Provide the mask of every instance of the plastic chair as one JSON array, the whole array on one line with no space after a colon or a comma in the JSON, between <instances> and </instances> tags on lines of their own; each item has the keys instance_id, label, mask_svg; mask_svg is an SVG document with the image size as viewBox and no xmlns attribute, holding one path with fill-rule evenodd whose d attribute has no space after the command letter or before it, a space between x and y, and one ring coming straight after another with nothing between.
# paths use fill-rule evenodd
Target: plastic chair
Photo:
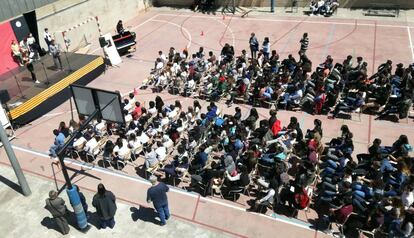
<instances>
[{"instance_id":1,"label":"plastic chair","mask_svg":"<svg viewBox=\"0 0 414 238\"><path fill-rule=\"evenodd\" d=\"M245 191L245 187L240 187L232 189L228 192L229 195L233 195L233 200L234 202L238 199L235 198L237 198L237 194L241 194Z\"/></svg>"}]
</instances>

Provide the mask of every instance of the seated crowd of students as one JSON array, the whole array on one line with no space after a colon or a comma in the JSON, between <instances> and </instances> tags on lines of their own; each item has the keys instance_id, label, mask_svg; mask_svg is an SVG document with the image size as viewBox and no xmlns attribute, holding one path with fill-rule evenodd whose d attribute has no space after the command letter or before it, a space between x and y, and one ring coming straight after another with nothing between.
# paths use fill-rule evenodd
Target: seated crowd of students
<instances>
[{"instance_id":1,"label":"seated crowd of students","mask_svg":"<svg viewBox=\"0 0 414 238\"><path fill-rule=\"evenodd\" d=\"M406 135L402 135L390 146L383 146L380 139L375 139L367 154L357 154L354 160L353 134L345 124L341 128L341 135L327 143L326 149L321 140L323 134L322 121L315 119L313 128L303 132L296 117L291 117L289 122L285 127L277 117L277 110L269 110L269 119L260 119L256 109L252 108L247 118L242 118L240 107L236 107L234 115L223 115L215 103L210 101L205 112L198 101L194 101L193 105L184 110L178 100L172 105L166 105L158 95L155 101L150 101L148 110L135 101L132 93L124 100L125 116L133 118L124 126L104 122L94 121L81 133L68 152L74 158L83 157L92 163L99 155L103 166L121 170L129 164L135 167L142 167L146 174L155 174L174 185L179 181L187 185L186 189L205 195L218 196L237 200L241 193L251 197L251 207L248 211L263 212L268 208L277 212L281 210L292 210L291 216L296 216L298 211L312 206L327 226L332 222L344 224L344 233L350 237L357 237L361 229L370 230L380 228L389 234L403 236L411 233L413 227L414 177L410 175L414 169L409 153L413 150ZM86 118L81 117L79 123L71 121L68 128L63 122L54 132L59 141L71 135Z\"/></svg>"},{"instance_id":2,"label":"seated crowd of students","mask_svg":"<svg viewBox=\"0 0 414 238\"><path fill-rule=\"evenodd\" d=\"M296 117L291 117L287 126L277 119L277 110L270 109L268 119L260 118L254 106L245 119L237 106L233 115L223 114L214 101L222 96L232 79L237 91L241 90L252 101L259 100L265 94L270 94L269 100L276 99L275 91L287 102L279 102L287 108L298 99L294 97L299 84L307 85L299 103L306 97L306 103L314 101L329 88L348 95L336 104L333 115L347 106L348 101L358 101L370 92L361 88L379 87L390 78L394 81L399 78L399 85L390 83L392 94L404 94L411 79L404 79L411 68L405 69L401 76L401 64L397 68L396 73L391 75L391 61L380 66L377 74L369 78L360 79L366 74L366 63L359 57L357 66L353 69L350 56L342 66L332 67L332 60L329 56L312 77L309 70L304 71L304 55L298 63L291 56L281 64L272 65L266 59L249 62L246 55L234 59L234 49L227 44L218 60L211 52L205 62L202 49L187 63L183 59L188 53L175 53L173 48L167 57L161 51L151 76L144 86L148 87L152 82L156 91L168 88L172 91L177 90L186 96L197 92L191 85L216 84L211 92L205 93L211 100L205 109L197 99L186 110L178 100L171 105L166 104L160 96L149 102L148 109L135 99L134 92L124 98L123 106L126 126L94 119L81 133L76 133L77 139L66 153L76 159L81 158L93 163L100 157L97 165L122 170L129 165L142 170L144 175L154 174L175 186L178 181L185 189L197 192L204 196L219 196L236 200L243 194L251 198L249 211L264 213L268 209L278 212L285 210L295 218L299 211L313 207L328 232L332 223L343 224L342 232L348 237L357 237L362 230L379 230L394 237L409 237L413 229L414 178L411 174L414 168L410 154L412 148L407 137L403 134L391 145L383 146L380 139L375 139L367 154L354 154L353 134L345 124L341 128L341 135L324 145L322 141L323 132L322 121L315 119L313 128L303 131ZM71 121L67 127L63 121L55 131L55 143L50 150L50 155L55 156L67 138L80 128L85 119L82 115L79 122ZM256 85L267 89L256 95ZM229 92L228 100L235 100L238 95ZM383 110L391 110L387 99ZM358 88L354 97L349 96L354 88ZM336 68L338 72L336 81L332 75ZM177 86L177 78L184 84ZM270 75L279 75L274 78L270 81ZM371 89L375 93L380 93L378 89ZM232 69L233 63L240 66ZM366 79L372 82L366 86ZM291 86L297 89L288 91ZM367 102L361 105L369 107ZM248 95L252 87L253 93ZM325 103L318 107L323 108Z\"/></svg>"},{"instance_id":3,"label":"seated crowd of students","mask_svg":"<svg viewBox=\"0 0 414 238\"><path fill-rule=\"evenodd\" d=\"M362 57L357 57L355 64L353 57L349 56L341 63L336 63L330 55L312 71L312 62L306 55L304 51L300 51L298 62L291 54L284 60L279 59L278 53L274 50L269 54L265 54L263 50L259 51L258 58L250 59L244 49L241 55L236 57L232 46L226 44L218 57L212 51L205 57L203 47L190 57L186 50L180 53L171 48L167 56L160 51L153 70L147 80L143 83L143 88L154 86L153 90L159 92L165 89L171 93L214 101L225 100L230 107L234 102L241 103L246 103L256 106L263 106L289 110L303 110L313 114L325 114L332 113L329 118L353 112L376 114L380 118L385 118L392 115L397 116L397 120L408 117L412 103L414 84L414 64L405 68L400 62L394 71L391 59L380 65L375 74L369 76L367 70L368 65Z\"/></svg>"}]
</instances>

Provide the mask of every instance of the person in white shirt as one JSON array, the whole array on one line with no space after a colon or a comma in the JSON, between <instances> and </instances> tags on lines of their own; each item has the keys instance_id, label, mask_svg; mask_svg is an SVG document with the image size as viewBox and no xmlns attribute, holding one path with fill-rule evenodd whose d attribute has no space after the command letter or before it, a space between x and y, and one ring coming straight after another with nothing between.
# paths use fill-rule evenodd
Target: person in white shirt
<instances>
[{"instance_id":1,"label":"person in white shirt","mask_svg":"<svg viewBox=\"0 0 414 238\"><path fill-rule=\"evenodd\" d=\"M164 64L160 58L157 58L156 62L155 63L155 70L157 71L161 71L163 69L164 65Z\"/></svg>"},{"instance_id":2,"label":"person in white shirt","mask_svg":"<svg viewBox=\"0 0 414 238\"><path fill-rule=\"evenodd\" d=\"M74 149L79 151L83 149L87 141L85 138L86 137L81 136L83 137L81 137L74 141L73 146Z\"/></svg>"},{"instance_id":3,"label":"person in white shirt","mask_svg":"<svg viewBox=\"0 0 414 238\"><path fill-rule=\"evenodd\" d=\"M162 112L161 127L163 128L165 126L169 125L170 120L169 117L168 117L166 112L164 112L166 111Z\"/></svg>"},{"instance_id":4,"label":"person in white shirt","mask_svg":"<svg viewBox=\"0 0 414 238\"><path fill-rule=\"evenodd\" d=\"M92 137L85 145L84 150L85 152L95 155L100 152L96 149L98 145L98 140L94 137Z\"/></svg>"},{"instance_id":5,"label":"person in white shirt","mask_svg":"<svg viewBox=\"0 0 414 238\"><path fill-rule=\"evenodd\" d=\"M406 209L407 209L413 205L414 201L414 187L412 185L408 184L404 185L404 186L402 190L404 190L403 191L401 195L401 201L402 201L405 208Z\"/></svg>"},{"instance_id":6,"label":"person in white shirt","mask_svg":"<svg viewBox=\"0 0 414 238\"><path fill-rule=\"evenodd\" d=\"M159 57L163 63L166 63L167 61L167 56L166 58L165 53L164 55L162 51L160 51L158 52L159 56Z\"/></svg>"},{"instance_id":7,"label":"person in white shirt","mask_svg":"<svg viewBox=\"0 0 414 238\"><path fill-rule=\"evenodd\" d=\"M173 147L174 143L168 135L164 135L162 139L163 147L167 148L168 149Z\"/></svg>"},{"instance_id":8,"label":"person in white shirt","mask_svg":"<svg viewBox=\"0 0 414 238\"><path fill-rule=\"evenodd\" d=\"M180 109L177 107L172 106L174 107L173 110L168 113L168 118L173 119L177 116Z\"/></svg>"},{"instance_id":9,"label":"person in white shirt","mask_svg":"<svg viewBox=\"0 0 414 238\"><path fill-rule=\"evenodd\" d=\"M137 139L140 143L144 145L144 144L148 143L149 139L150 139L145 132L143 132L139 130L138 132L137 130Z\"/></svg>"},{"instance_id":10,"label":"person in white shirt","mask_svg":"<svg viewBox=\"0 0 414 238\"><path fill-rule=\"evenodd\" d=\"M158 141L157 144L157 150L156 148L155 152L157 155L158 160L163 161L166 159L167 154L167 150L163 145L161 141Z\"/></svg>"},{"instance_id":11,"label":"person in white shirt","mask_svg":"<svg viewBox=\"0 0 414 238\"><path fill-rule=\"evenodd\" d=\"M159 161L157 158L157 155L154 150L149 147L146 147L145 150L145 157L144 155L145 163L145 167L147 168L151 168L155 166Z\"/></svg>"},{"instance_id":12,"label":"person in white shirt","mask_svg":"<svg viewBox=\"0 0 414 238\"><path fill-rule=\"evenodd\" d=\"M127 159L127 155L129 154L130 150L128 147L128 144L125 139L119 138L118 138L115 144L116 146L114 147L113 154L115 159L118 160L122 160L120 161Z\"/></svg>"},{"instance_id":13,"label":"person in white shirt","mask_svg":"<svg viewBox=\"0 0 414 238\"><path fill-rule=\"evenodd\" d=\"M132 133L129 137L128 146L134 151L136 151L142 148L142 144L139 139L138 139L134 133Z\"/></svg>"},{"instance_id":14,"label":"person in white shirt","mask_svg":"<svg viewBox=\"0 0 414 238\"><path fill-rule=\"evenodd\" d=\"M50 52L50 46L53 38L52 37L48 30L48 28L45 28L44 31L44 39L48 47L48 51Z\"/></svg>"},{"instance_id":15,"label":"person in white shirt","mask_svg":"<svg viewBox=\"0 0 414 238\"><path fill-rule=\"evenodd\" d=\"M32 34L33 33L29 33L27 39L27 44L30 48L31 46L32 45L36 42L36 41Z\"/></svg>"},{"instance_id":16,"label":"person in white shirt","mask_svg":"<svg viewBox=\"0 0 414 238\"><path fill-rule=\"evenodd\" d=\"M158 112L155 106L155 102L154 101L150 101L149 103L149 107L148 112L149 113L152 115L158 114L156 113Z\"/></svg>"}]
</instances>

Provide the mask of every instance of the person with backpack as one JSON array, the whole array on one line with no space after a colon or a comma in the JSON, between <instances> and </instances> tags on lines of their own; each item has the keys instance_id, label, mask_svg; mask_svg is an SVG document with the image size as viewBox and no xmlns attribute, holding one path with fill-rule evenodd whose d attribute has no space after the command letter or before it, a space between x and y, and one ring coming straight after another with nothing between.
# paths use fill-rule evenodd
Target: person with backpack
<instances>
[{"instance_id":1,"label":"person with backpack","mask_svg":"<svg viewBox=\"0 0 414 238\"><path fill-rule=\"evenodd\" d=\"M100 227L103 229L107 228L105 227L110 227L111 229L115 226L115 222L114 218L117 208L115 201L116 199L113 193L109 191L107 191L103 184L99 184L97 188L98 192L94 195L93 199L92 204L96 209L98 215L100 219Z\"/></svg>"},{"instance_id":2,"label":"person with backpack","mask_svg":"<svg viewBox=\"0 0 414 238\"><path fill-rule=\"evenodd\" d=\"M53 219L56 223L60 232L64 235L68 234L70 229L66 218L67 214L67 208L65 204L65 202L62 198L58 197L58 193L54 190L49 191L49 197L50 198L46 199L46 204L45 208L50 212L53 217Z\"/></svg>"},{"instance_id":3,"label":"person with backpack","mask_svg":"<svg viewBox=\"0 0 414 238\"><path fill-rule=\"evenodd\" d=\"M309 203L310 203L310 199L305 188L305 187L297 185L293 186L294 185L291 185L282 190L280 197L281 203L284 204L287 202L289 207L294 209L292 216L292 217L296 217L298 213L298 210L302 210L308 207Z\"/></svg>"}]
</instances>

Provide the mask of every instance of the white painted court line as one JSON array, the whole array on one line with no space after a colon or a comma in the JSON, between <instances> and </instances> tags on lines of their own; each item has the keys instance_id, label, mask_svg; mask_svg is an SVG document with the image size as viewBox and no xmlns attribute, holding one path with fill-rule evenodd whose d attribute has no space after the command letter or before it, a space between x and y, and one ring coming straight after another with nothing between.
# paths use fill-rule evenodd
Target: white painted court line
<instances>
[{"instance_id":1,"label":"white painted court line","mask_svg":"<svg viewBox=\"0 0 414 238\"><path fill-rule=\"evenodd\" d=\"M292 219L288 218L284 219L281 215L276 216L278 217L273 217L268 215L257 213L250 213L252 214L264 217L265 218L278 221L292 225L298 227L305 229L314 231L315 230L311 228L311 224L303 221L300 221L296 222ZM200 200L202 200L222 206L230 208L237 210L246 212L246 209L241 207L236 206L226 203L212 199L207 198L203 197L200 197Z\"/></svg>"},{"instance_id":2,"label":"white painted court line","mask_svg":"<svg viewBox=\"0 0 414 238\"><path fill-rule=\"evenodd\" d=\"M184 27L175 23L169 21L161 20L157 20L154 19L150 21L156 22L160 22L170 24L177 27L181 29L182 28L188 36L189 37L188 40L187 49L189 49L192 43L192 36L188 30Z\"/></svg>"},{"instance_id":3,"label":"white painted court line","mask_svg":"<svg viewBox=\"0 0 414 238\"><path fill-rule=\"evenodd\" d=\"M160 15L158 14L157 14L143 22L138 25L131 28L129 29L133 30L138 28L149 22L154 19L158 16ZM88 52L88 54L92 54L99 50L103 49L99 47L95 49L90 52Z\"/></svg>"},{"instance_id":4,"label":"white painted court line","mask_svg":"<svg viewBox=\"0 0 414 238\"><path fill-rule=\"evenodd\" d=\"M255 18L233 18L233 20L250 21L264 21L277 22L281 22L300 23L298 22L313 24L327 24L346 25L355 26L355 22L349 22L327 21L314 21L308 20L303 21L301 20L281 19L277 19ZM400 28L405 28L407 27L412 28L414 27L407 26L397 25L377 24L377 27L381 27ZM160 13L159 16L169 16L184 17L188 17L191 15L180 15L164 13ZM357 23L358 26L364 26L375 27L375 23ZM220 17L198 16L193 16L193 15L190 17L199 18L207 18L220 19Z\"/></svg>"},{"instance_id":5,"label":"white painted court line","mask_svg":"<svg viewBox=\"0 0 414 238\"><path fill-rule=\"evenodd\" d=\"M123 174L105 169L100 167L96 167L90 164L84 163L74 160L66 158L64 160L65 164L69 164L77 166L81 168L82 168L103 173L105 174L114 176L126 179L143 184L150 185L150 182L144 179L139 177L135 177L125 174ZM21 151L41 157L50 159L51 158L47 154L18 146L14 145L12 145L13 149L15 149ZM192 197L196 198L199 196L198 195L183 191L174 187L171 187L171 190L174 192L186 195ZM58 161L58 159L56 158L52 158L56 161Z\"/></svg>"},{"instance_id":6,"label":"white painted court line","mask_svg":"<svg viewBox=\"0 0 414 238\"><path fill-rule=\"evenodd\" d=\"M407 30L409 41L411 54L412 56L412 60L414 63L414 55L413 44L412 40L411 31L410 27L407 26Z\"/></svg>"},{"instance_id":7,"label":"white painted court line","mask_svg":"<svg viewBox=\"0 0 414 238\"><path fill-rule=\"evenodd\" d=\"M138 182L146 185L150 185L150 182L142 178L119 173L102 168L92 166L92 165L69 159L65 159L65 164L69 164L77 166L82 168L110 175L130 180L131 181ZM305 226L306 222L300 222L288 221L292 219L283 219L280 217L272 217L267 215L256 213L252 213L252 214L264 217L270 219L278 221L298 227L310 230L315 230L310 228L310 224ZM50 157L44 153L21 147L20 146L12 145L13 149L35 155L41 157L50 159ZM207 198L201 197L199 199L209 202L237 210L246 212L244 208L243 208L222 202ZM178 193L187 196L194 198L198 198L199 194L192 193L175 188L170 186L172 192ZM58 161L58 158L54 158L55 161Z\"/></svg>"}]
</instances>

